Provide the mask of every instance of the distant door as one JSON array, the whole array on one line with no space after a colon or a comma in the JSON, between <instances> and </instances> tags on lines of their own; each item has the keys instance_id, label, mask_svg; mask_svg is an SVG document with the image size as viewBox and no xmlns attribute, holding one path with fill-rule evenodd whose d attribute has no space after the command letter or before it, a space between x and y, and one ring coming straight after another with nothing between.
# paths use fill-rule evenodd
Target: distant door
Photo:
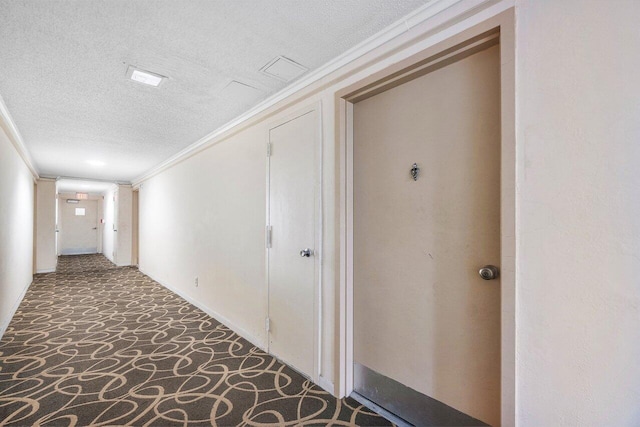
<instances>
[{"instance_id":1,"label":"distant door","mask_svg":"<svg viewBox=\"0 0 640 427\"><path fill-rule=\"evenodd\" d=\"M97 235L98 231L97 216L97 200L83 200L78 203L67 203L66 200L60 200L59 208L60 210L60 227L61 255L82 254L88 254L97 253Z\"/></svg>"},{"instance_id":2,"label":"distant door","mask_svg":"<svg viewBox=\"0 0 640 427\"><path fill-rule=\"evenodd\" d=\"M112 248L113 263L117 264L118 240L118 199L119 195L117 190L113 196L113 221L112 228L113 232L112 234L113 250Z\"/></svg>"},{"instance_id":3,"label":"distant door","mask_svg":"<svg viewBox=\"0 0 640 427\"><path fill-rule=\"evenodd\" d=\"M271 246L268 257L269 277L269 351L309 377L314 377L315 332L314 321L316 308L315 287L315 271L317 263L316 222L316 197L317 193L316 174L316 153L318 145L318 113L313 111L271 129L269 134L271 147L269 174L269 199L268 222L271 227Z\"/></svg>"},{"instance_id":4,"label":"distant door","mask_svg":"<svg viewBox=\"0 0 640 427\"><path fill-rule=\"evenodd\" d=\"M139 258L139 190L133 190L132 193L132 254L131 265L139 266L138 256Z\"/></svg>"},{"instance_id":5,"label":"distant door","mask_svg":"<svg viewBox=\"0 0 640 427\"><path fill-rule=\"evenodd\" d=\"M499 45L485 50L360 102L354 104L354 244L354 389L359 393L414 423L432 425L479 425L465 415L493 425L500 424L500 280L483 280L478 271L485 265L500 265L500 76Z\"/></svg>"}]
</instances>

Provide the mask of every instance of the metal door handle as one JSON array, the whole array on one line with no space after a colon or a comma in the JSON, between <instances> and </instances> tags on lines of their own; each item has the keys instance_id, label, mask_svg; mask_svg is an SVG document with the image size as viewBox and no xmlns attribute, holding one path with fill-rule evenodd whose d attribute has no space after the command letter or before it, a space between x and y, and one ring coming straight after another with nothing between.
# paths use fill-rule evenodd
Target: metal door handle
<instances>
[{"instance_id":1,"label":"metal door handle","mask_svg":"<svg viewBox=\"0 0 640 427\"><path fill-rule=\"evenodd\" d=\"M97 227L94 227L91 229L96 230L97 230Z\"/></svg>"},{"instance_id":2,"label":"metal door handle","mask_svg":"<svg viewBox=\"0 0 640 427\"><path fill-rule=\"evenodd\" d=\"M313 256L313 250L310 249L310 248L306 248L300 251L300 256L303 257L310 257L312 254Z\"/></svg>"},{"instance_id":3,"label":"metal door handle","mask_svg":"<svg viewBox=\"0 0 640 427\"><path fill-rule=\"evenodd\" d=\"M499 277L499 270L496 266L490 265L486 265L480 269L479 272L480 277L485 280L493 280Z\"/></svg>"}]
</instances>

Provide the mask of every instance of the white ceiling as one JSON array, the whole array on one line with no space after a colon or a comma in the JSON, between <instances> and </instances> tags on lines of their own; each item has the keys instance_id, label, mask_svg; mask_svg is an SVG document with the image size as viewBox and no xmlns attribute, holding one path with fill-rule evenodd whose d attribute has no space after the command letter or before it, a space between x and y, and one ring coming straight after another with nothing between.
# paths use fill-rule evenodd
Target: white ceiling
<instances>
[{"instance_id":1,"label":"white ceiling","mask_svg":"<svg viewBox=\"0 0 640 427\"><path fill-rule=\"evenodd\" d=\"M277 56L282 55L312 70L317 68L421 6L430 0L67 0L61 1L23 0L0 0L0 92L32 156L41 175L129 181L189 145L215 130L289 84L263 74L259 70ZM130 64L170 78L157 89L125 79L125 74ZM234 80L260 89L243 100L228 96L221 90ZM90 165L89 161L104 162L100 166Z\"/></svg>"}]
</instances>

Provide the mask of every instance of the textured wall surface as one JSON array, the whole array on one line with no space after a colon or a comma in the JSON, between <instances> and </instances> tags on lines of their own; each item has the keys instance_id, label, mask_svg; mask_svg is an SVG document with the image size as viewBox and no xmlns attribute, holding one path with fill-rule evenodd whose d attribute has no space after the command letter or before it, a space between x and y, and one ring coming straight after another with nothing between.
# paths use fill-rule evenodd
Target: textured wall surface
<instances>
[{"instance_id":1,"label":"textured wall surface","mask_svg":"<svg viewBox=\"0 0 640 427\"><path fill-rule=\"evenodd\" d=\"M553 1L522 0L517 5L517 87L519 170L518 219L519 223L517 351L519 421L522 426L598 425L627 426L640 424L640 245L640 80L637 73L640 68L640 3L632 0L607 2L575 0Z\"/></svg>"},{"instance_id":2,"label":"textured wall surface","mask_svg":"<svg viewBox=\"0 0 640 427\"><path fill-rule=\"evenodd\" d=\"M208 308L254 343L266 348L265 321L266 315L265 240L266 157L264 132L262 128L241 133L229 140L215 146L144 183L140 191L140 269L155 279ZM193 285L196 275L199 279L199 287Z\"/></svg>"},{"instance_id":3,"label":"textured wall surface","mask_svg":"<svg viewBox=\"0 0 640 427\"><path fill-rule=\"evenodd\" d=\"M2 127L0 127L0 192L1 196L0 201L0 335L3 334L18 303L21 296L32 281L34 242L33 236L34 214L34 184L32 175L22 159L19 155Z\"/></svg>"},{"instance_id":4,"label":"textured wall surface","mask_svg":"<svg viewBox=\"0 0 640 427\"><path fill-rule=\"evenodd\" d=\"M117 191L115 187L105 193L104 197L102 218L104 219L102 244L102 253L111 261L115 263L114 252L116 243L114 237L115 203L114 197Z\"/></svg>"},{"instance_id":5,"label":"textured wall surface","mask_svg":"<svg viewBox=\"0 0 640 427\"><path fill-rule=\"evenodd\" d=\"M116 226L117 230L116 237L116 256L115 263L119 266L126 266L131 265L132 241L132 189L130 185L119 185L116 198L117 220Z\"/></svg>"},{"instance_id":6,"label":"textured wall surface","mask_svg":"<svg viewBox=\"0 0 640 427\"><path fill-rule=\"evenodd\" d=\"M40 179L37 184L37 192L36 213L37 221L36 230L37 236L36 245L37 249L36 256L36 272L49 272L55 270L57 262L56 243L56 183L54 180Z\"/></svg>"}]
</instances>

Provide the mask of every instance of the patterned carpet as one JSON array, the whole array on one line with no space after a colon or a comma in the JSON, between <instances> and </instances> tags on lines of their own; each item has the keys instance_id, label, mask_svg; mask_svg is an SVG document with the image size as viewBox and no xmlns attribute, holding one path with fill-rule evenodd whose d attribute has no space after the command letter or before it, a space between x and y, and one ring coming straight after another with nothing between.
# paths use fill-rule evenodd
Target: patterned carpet
<instances>
[{"instance_id":1,"label":"patterned carpet","mask_svg":"<svg viewBox=\"0 0 640 427\"><path fill-rule=\"evenodd\" d=\"M178 296L131 267L118 268L101 255L60 256L57 272L37 275L0 343L0 425L44 426L133 425L140 426L273 425L389 425L388 421L376 415L352 399L336 399L288 367L254 346Z\"/></svg>"}]
</instances>

